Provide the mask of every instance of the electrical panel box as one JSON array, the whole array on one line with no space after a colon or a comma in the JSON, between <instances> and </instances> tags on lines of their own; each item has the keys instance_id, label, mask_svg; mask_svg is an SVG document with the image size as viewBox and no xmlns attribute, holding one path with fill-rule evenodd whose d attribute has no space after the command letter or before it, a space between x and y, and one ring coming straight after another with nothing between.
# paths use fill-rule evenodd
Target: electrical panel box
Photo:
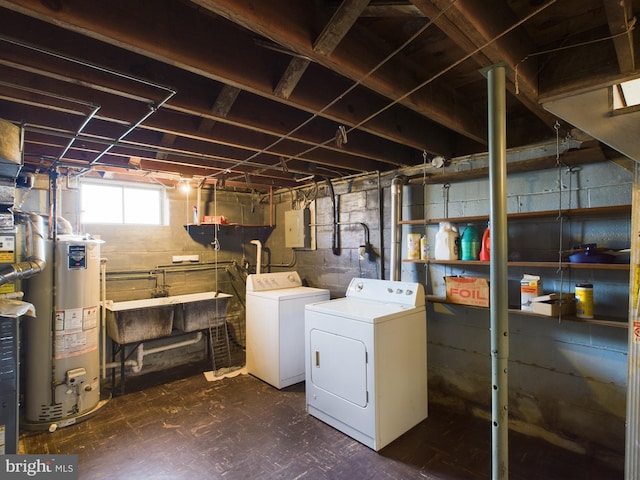
<instances>
[{"instance_id":1,"label":"electrical panel box","mask_svg":"<svg viewBox=\"0 0 640 480\"><path fill-rule=\"evenodd\" d=\"M310 210L307 208L297 210L285 211L285 247L290 248L311 248L311 228L310 223L311 217Z\"/></svg>"}]
</instances>

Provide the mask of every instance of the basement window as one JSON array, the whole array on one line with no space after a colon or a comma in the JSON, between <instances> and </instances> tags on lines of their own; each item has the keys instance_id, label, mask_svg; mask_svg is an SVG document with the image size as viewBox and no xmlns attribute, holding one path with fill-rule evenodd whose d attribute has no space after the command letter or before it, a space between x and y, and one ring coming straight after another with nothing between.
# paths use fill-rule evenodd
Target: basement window
<instances>
[{"instance_id":1,"label":"basement window","mask_svg":"<svg viewBox=\"0 0 640 480\"><path fill-rule=\"evenodd\" d=\"M628 109L634 107L633 110L637 110L640 103L640 79L634 79L636 80L627 81L619 84L613 85L612 90L613 110L616 111Z\"/></svg>"},{"instance_id":2,"label":"basement window","mask_svg":"<svg viewBox=\"0 0 640 480\"><path fill-rule=\"evenodd\" d=\"M161 225L166 224L165 206L165 192L161 186L132 186L119 183L104 183L82 182L80 186L81 202L81 221L85 224L115 224L138 225Z\"/></svg>"}]
</instances>

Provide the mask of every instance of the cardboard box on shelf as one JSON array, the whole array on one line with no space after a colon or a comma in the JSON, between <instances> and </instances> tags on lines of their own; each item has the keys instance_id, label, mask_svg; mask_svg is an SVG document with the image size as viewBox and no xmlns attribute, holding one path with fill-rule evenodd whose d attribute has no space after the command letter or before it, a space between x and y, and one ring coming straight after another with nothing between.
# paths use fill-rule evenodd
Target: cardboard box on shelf
<instances>
[{"instance_id":1,"label":"cardboard box on shelf","mask_svg":"<svg viewBox=\"0 0 640 480\"><path fill-rule=\"evenodd\" d=\"M224 225L228 223L226 217L218 215L219 216L203 216L202 219L202 223L205 224L219 224Z\"/></svg>"},{"instance_id":2,"label":"cardboard box on shelf","mask_svg":"<svg viewBox=\"0 0 640 480\"><path fill-rule=\"evenodd\" d=\"M575 314L575 295L568 293L563 294L562 296L556 293L540 296L532 299L532 305L533 313L550 316L567 315Z\"/></svg>"},{"instance_id":3,"label":"cardboard box on shelf","mask_svg":"<svg viewBox=\"0 0 640 480\"><path fill-rule=\"evenodd\" d=\"M445 276L446 294L446 300L450 303L485 307L489 307L489 279L478 277Z\"/></svg>"},{"instance_id":4,"label":"cardboard box on shelf","mask_svg":"<svg viewBox=\"0 0 640 480\"><path fill-rule=\"evenodd\" d=\"M525 273L520 283L521 287L521 310L526 311L533 311L532 300L537 297L541 296L543 292L542 285L542 280L540 276L528 274Z\"/></svg>"}]
</instances>

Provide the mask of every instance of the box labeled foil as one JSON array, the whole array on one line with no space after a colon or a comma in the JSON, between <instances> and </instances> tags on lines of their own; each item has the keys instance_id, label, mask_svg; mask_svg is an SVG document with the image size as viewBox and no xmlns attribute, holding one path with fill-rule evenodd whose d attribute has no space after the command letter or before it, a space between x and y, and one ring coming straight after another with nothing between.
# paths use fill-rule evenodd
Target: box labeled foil
<instances>
[{"instance_id":1,"label":"box labeled foil","mask_svg":"<svg viewBox=\"0 0 640 480\"><path fill-rule=\"evenodd\" d=\"M489 283L488 279L479 277L446 276L445 278L446 292L446 302L458 304L484 307L488 307L490 303L489 296Z\"/></svg>"}]
</instances>

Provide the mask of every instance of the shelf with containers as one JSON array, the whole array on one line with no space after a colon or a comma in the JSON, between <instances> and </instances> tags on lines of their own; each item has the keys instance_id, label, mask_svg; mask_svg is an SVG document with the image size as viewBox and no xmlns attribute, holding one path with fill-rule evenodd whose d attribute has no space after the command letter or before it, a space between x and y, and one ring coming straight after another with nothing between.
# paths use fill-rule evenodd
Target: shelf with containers
<instances>
[{"instance_id":1,"label":"shelf with containers","mask_svg":"<svg viewBox=\"0 0 640 480\"><path fill-rule=\"evenodd\" d=\"M596 311L590 322L626 327L628 307L628 287L630 266L628 262L628 248L630 244L630 228L631 204L598 207L511 213L507 215L509 234L509 253L507 265L509 269L509 283L516 283L523 273L539 275L543 278L543 285L546 290L567 292L576 283L594 283ZM403 262L423 264L431 269L441 269L435 273L436 280L443 269L451 275L478 276L488 277L489 261L469 260L436 260L431 257L427 259L404 259ZM561 247L562 253L557 245L585 244L592 240L604 241L615 255L606 257L607 263L583 263L569 261L568 256L574 249ZM489 215L475 215L463 217L402 220L400 224L412 226L431 226L446 222L459 225L462 235L465 224L473 224L480 232L479 225L487 226ZM510 304L516 305L515 292L519 293L519 289L509 287ZM427 300L447 303L443 295L430 295ZM581 238L589 238L588 242L571 242L574 235ZM509 312L536 315L513 307ZM538 220L534 235L531 230L531 221ZM565 320L588 320L571 316L562 316Z\"/></svg>"},{"instance_id":2,"label":"shelf with containers","mask_svg":"<svg viewBox=\"0 0 640 480\"><path fill-rule=\"evenodd\" d=\"M562 315L559 319L604 326L618 328L622 328L626 329L628 326L627 322L622 319L613 320L606 318L603 316L591 318L580 318L573 315ZM454 304L447 301L446 298L432 295L427 295L426 299L428 302L445 304L454 307L470 308L484 310L488 310L488 308L469 305ZM553 320L558 320L558 317L554 316L544 315L528 311L524 311L519 308L513 307L508 308L508 313Z\"/></svg>"}]
</instances>

